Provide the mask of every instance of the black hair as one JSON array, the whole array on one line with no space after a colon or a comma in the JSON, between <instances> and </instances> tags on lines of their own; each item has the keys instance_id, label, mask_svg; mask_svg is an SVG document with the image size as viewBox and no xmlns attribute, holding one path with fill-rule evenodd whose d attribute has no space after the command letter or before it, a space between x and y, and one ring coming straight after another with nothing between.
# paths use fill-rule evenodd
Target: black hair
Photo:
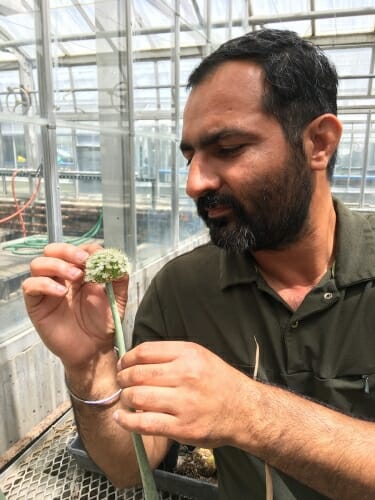
<instances>
[{"instance_id":1,"label":"black hair","mask_svg":"<svg viewBox=\"0 0 375 500\"><path fill-rule=\"evenodd\" d=\"M263 99L263 108L265 112L274 116L280 124L288 141L291 145L302 149L302 133L307 124L317 117L325 113L331 113L337 116L337 92L338 80L337 73L333 65L320 48L291 31L271 29L263 29L258 31L248 33L240 37L227 41L204 59L200 63L189 76L187 87L191 89L200 83L221 64L233 60L249 60L257 63L263 68L266 84ZM328 177L332 178L336 156L336 151L328 163L327 173Z\"/></svg>"}]
</instances>

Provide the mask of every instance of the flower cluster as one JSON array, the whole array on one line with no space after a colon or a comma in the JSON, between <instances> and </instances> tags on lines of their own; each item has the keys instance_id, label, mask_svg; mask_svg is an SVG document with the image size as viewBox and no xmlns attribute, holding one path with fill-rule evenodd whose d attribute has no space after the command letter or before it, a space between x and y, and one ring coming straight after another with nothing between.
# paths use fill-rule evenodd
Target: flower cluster
<instances>
[{"instance_id":1,"label":"flower cluster","mask_svg":"<svg viewBox=\"0 0 375 500\"><path fill-rule=\"evenodd\" d=\"M86 262L85 281L99 283L108 283L117 280L129 272L129 266L127 256L119 250L114 248L107 248L99 251L91 255Z\"/></svg>"}]
</instances>

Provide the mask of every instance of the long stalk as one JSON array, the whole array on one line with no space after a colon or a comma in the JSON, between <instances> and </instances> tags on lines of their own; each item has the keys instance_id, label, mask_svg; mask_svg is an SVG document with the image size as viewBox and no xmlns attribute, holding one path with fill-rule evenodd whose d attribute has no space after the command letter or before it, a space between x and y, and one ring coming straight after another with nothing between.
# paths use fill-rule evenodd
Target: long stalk
<instances>
[{"instance_id":1,"label":"long stalk","mask_svg":"<svg viewBox=\"0 0 375 500\"><path fill-rule=\"evenodd\" d=\"M141 435L135 433L131 433L133 443L140 471L145 496L145 500L157 500L159 499L153 474L150 467L144 445ZM115 326L115 344L119 352L120 356L124 355L126 351L121 321L113 289L112 282L107 282L105 284Z\"/></svg>"}]
</instances>

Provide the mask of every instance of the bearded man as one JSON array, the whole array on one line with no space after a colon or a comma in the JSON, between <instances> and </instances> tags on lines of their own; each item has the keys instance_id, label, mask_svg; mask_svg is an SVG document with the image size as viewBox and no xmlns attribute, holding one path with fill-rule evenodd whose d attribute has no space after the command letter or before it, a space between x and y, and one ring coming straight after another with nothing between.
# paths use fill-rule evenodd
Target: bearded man
<instances>
[{"instance_id":1,"label":"bearded man","mask_svg":"<svg viewBox=\"0 0 375 500\"><path fill-rule=\"evenodd\" d=\"M208 226L212 242L170 261L151 283L137 314L134 329L134 347L117 363L108 334L112 327L103 291L88 290L83 278L84 261L97 247L78 249L66 244L47 245L44 256L32 261L32 277L24 282L25 299L31 319L46 345L62 360L71 392L79 431L90 456L118 487L140 482L128 432L142 433L151 465L156 468L173 441L213 448L217 465L220 500L265 499L265 464L272 469L273 499L362 499L375 497L375 460L370 452L375 443L375 336L372 329L375 322L375 239L371 219L351 212L331 196L330 184L342 127L336 115L337 74L321 50L289 31L263 30L229 41L201 62L189 79L190 92L184 114L181 150L189 165L187 192L197 203L198 212ZM114 284L121 311L125 310L127 282L127 277ZM94 304L98 313L95 320L89 315L89 304ZM260 357L258 376L254 378L257 353ZM105 399L111 404L85 404ZM80 309L71 301L73 290ZM120 387L122 396L110 399Z\"/></svg>"}]
</instances>

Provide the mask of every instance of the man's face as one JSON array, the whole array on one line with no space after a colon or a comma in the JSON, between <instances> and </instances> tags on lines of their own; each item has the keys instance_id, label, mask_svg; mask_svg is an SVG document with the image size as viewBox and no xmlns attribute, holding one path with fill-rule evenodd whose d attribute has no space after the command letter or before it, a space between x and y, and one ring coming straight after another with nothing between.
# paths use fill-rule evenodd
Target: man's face
<instances>
[{"instance_id":1,"label":"man's face","mask_svg":"<svg viewBox=\"0 0 375 500\"><path fill-rule=\"evenodd\" d=\"M279 166L279 170L273 177L259 177L256 182L247 183L246 178L238 194L225 195L218 192L210 192L198 198L197 203L198 213L208 226L213 243L218 246L234 252L282 249L298 240L302 234L308 214L313 188L313 182L310 170L305 165L302 155L291 155L289 159ZM231 216L214 217L210 218L209 211L215 207L231 207Z\"/></svg>"},{"instance_id":2,"label":"man's face","mask_svg":"<svg viewBox=\"0 0 375 500\"><path fill-rule=\"evenodd\" d=\"M183 134L181 149L189 163L189 173L186 192L196 201L199 214L209 227L212 240L217 245L233 251L276 249L283 248L297 240L303 231L307 217L314 185L312 174L301 151L291 151L286 141L280 125L274 118L264 114L262 110L261 101L264 91L263 74L259 65L241 61L233 61L221 65L218 69L192 90L185 108Z\"/></svg>"}]
</instances>

